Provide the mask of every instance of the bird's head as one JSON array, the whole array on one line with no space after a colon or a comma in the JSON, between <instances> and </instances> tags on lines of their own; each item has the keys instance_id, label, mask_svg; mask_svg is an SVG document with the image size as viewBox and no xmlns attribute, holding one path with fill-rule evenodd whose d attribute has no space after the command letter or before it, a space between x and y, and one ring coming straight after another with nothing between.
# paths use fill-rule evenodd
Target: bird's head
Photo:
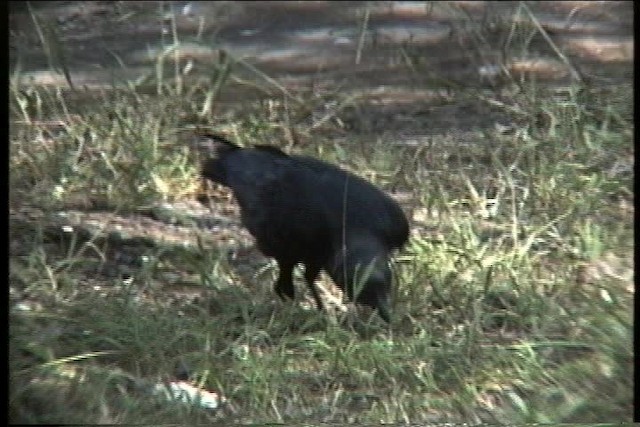
<instances>
[{"instance_id":1,"label":"bird's head","mask_svg":"<svg viewBox=\"0 0 640 427\"><path fill-rule=\"evenodd\" d=\"M372 237L360 237L347 240L347 244L335 255L329 273L335 283L344 290L352 301L368 306L378 311L381 318L390 323L392 280L392 273L389 263L389 252L379 240Z\"/></svg>"}]
</instances>

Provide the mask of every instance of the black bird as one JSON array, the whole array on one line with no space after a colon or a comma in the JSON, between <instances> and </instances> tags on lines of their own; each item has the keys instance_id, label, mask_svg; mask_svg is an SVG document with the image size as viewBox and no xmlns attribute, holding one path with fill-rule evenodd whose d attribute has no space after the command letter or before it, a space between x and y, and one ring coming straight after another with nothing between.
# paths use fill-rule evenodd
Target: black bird
<instances>
[{"instance_id":1,"label":"black bird","mask_svg":"<svg viewBox=\"0 0 640 427\"><path fill-rule=\"evenodd\" d=\"M301 262L305 267L305 278L319 309L324 307L314 283L320 271L325 270L336 284L354 301L374 308L385 321L390 322L390 300L392 277L389 261L391 251L404 245L408 239L409 229L407 219L397 203L369 182L335 166L313 158L304 156L288 155L276 147L258 144L252 148L242 148L220 136L206 134L200 141L200 146L208 155L202 166L202 176L209 180L231 188L240 206L242 222L254 237L260 250L267 256L275 258L279 267L279 276L273 290L281 297L294 298L292 272L295 265Z\"/></svg>"}]
</instances>

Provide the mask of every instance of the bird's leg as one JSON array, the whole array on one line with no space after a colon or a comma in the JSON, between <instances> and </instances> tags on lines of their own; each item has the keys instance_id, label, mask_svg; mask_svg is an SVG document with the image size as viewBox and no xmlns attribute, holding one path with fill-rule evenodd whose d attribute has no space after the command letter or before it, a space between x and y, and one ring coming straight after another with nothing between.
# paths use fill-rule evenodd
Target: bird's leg
<instances>
[{"instance_id":1,"label":"bird's leg","mask_svg":"<svg viewBox=\"0 0 640 427\"><path fill-rule=\"evenodd\" d=\"M294 299L295 293L292 277L292 273L295 263L286 263L278 261L279 269L279 276L275 284L274 289L277 295L283 299L289 298L290 299Z\"/></svg>"},{"instance_id":2,"label":"bird's leg","mask_svg":"<svg viewBox=\"0 0 640 427\"><path fill-rule=\"evenodd\" d=\"M316 303L318 310L322 311L324 309L322 301L319 295L318 290L315 284L315 280L317 279L320 269L317 265L305 265L305 279Z\"/></svg>"}]
</instances>

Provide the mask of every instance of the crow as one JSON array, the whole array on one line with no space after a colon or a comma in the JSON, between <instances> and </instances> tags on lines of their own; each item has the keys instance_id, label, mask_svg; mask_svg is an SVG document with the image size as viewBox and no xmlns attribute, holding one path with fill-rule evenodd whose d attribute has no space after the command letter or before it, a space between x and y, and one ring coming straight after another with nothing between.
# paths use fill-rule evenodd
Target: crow
<instances>
[{"instance_id":1,"label":"crow","mask_svg":"<svg viewBox=\"0 0 640 427\"><path fill-rule=\"evenodd\" d=\"M391 252L402 247L408 239L409 225L403 211L395 201L369 182L336 166L311 157L286 154L277 147L266 145L255 145L251 148L243 148L218 135L206 134L199 139L201 152L207 153L200 172L204 178L230 188L240 206L242 222L255 239L258 247L264 255L275 258L279 268L279 275L274 287L275 292L282 298L294 298L293 269L299 262L305 266L304 277L319 310L323 310L323 304L314 283L321 270L325 271L339 288L345 291L350 300L374 308L383 320L390 323L392 274L389 262Z\"/></svg>"}]
</instances>

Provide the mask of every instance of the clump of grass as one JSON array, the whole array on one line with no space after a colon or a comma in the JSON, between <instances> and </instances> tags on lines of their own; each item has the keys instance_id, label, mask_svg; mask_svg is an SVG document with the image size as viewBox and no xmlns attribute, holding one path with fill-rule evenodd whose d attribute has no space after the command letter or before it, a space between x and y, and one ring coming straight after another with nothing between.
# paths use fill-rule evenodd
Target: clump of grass
<instances>
[{"instance_id":1,"label":"clump of grass","mask_svg":"<svg viewBox=\"0 0 640 427\"><path fill-rule=\"evenodd\" d=\"M174 200L194 192L197 171L191 161L189 146L182 141L176 141L175 129L179 126L179 117L169 113L176 108L169 103L159 104L146 97L116 92L108 98L93 98L98 107L81 115L69 110L64 94L59 91L42 88L31 90L30 94L37 104L46 105L36 117L28 117L30 123L13 127L11 157L12 198L39 204L43 202L59 206L70 204L106 206L117 209L131 209L135 206L144 206L157 199ZM33 101L15 93L16 104L28 104ZM28 115L29 104L22 108L23 115ZM45 121L38 117L46 114L50 119Z\"/></svg>"},{"instance_id":2,"label":"clump of grass","mask_svg":"<svg viewBox=\"0 0 640 427\"><path fill-rule=\"evenodd\" d=\"M495 213L481 221L450 202L456 199L477 199L479 192L464 182L464 172L436 175L419 183L424 187L449 189L437 201L438 210L444 211L431 233L444 237L438 239L417 237L411 242L414 261L401 282L416 285L400 288L400 298L409 311L430 308L432 335L465 341L464 350L469 360L478 360L484 354L504 351L494 342L520 342L517 347L530 353L525 361L499 371L516 369L521 385L506 393L498 421L549 422L561 419L595 422L602 407L588 402L608 400L611 411L630 414L629 400L618 393L612 401L592 386L598 384L606 391L612 386L611 377L594 368L577 376L571 367L591 363L607 354L606 371L631 364L630 339L631 294L622 290L620 280L610 275L597 285L582 272L586 263L602 262L604 253L612 253L629 261L632 245L631 219L619 203L632 193L630 173L611 173L630 148L630 117L623 90L615 91L618 107L594 102L603 93L583 88L580 92L570 88L567 98L561 101L543 91L524 92L526 103L514 98L533 120L512 136L497 136L498 147L478 145L470 156L489 158L496 177L493 184L502 189ZM616 342L621 345L615 350L599 338L613 323L617 325ZM424 283L415 280L424 276L431 290L426 301L422 301ZM535 119L542 111L553 119L541 126ZM603 154L602 145L606 141L613 141L609 147L618 155ZM486 392L481 381L476 383L477 399ZM552 386L554 393L538 392L535 387ZM608 291L614 287L619 298L611 298ZM493 359L485 373L497 368ZM505 362L513 363L516 359L503 356ZM501 385L503 391L518 384ZM584 111L600 104L599 110ZM486 350L486 339L494 341ZM473 363L482 372L482 363ZM625 224L611 227L617 220ZM562 362L550 362L560 357ZM526 380L519 376L526 372Z\"/></svg>"}]
</instances>

